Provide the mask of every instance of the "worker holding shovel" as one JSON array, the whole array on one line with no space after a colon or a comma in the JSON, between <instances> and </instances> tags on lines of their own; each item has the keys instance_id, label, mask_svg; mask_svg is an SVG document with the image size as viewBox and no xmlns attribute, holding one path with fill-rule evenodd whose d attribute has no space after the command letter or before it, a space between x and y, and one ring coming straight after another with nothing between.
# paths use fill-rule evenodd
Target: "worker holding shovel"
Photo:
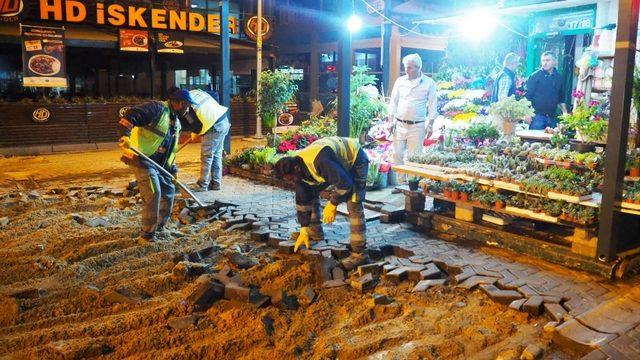
<instances>
[{"instance_id":1,"label":"worker holding shovel","mask_svg":"<svg viewBox=\"0 0 640 360\"><path fill-rule=\"evenodd\" d=\"M193 102L188 108L184 114L179 117L183 131L191 132L191 136L189 142L202 138L201 152L201 167L200 176L194 191L220 190L222 178L222 158L224 141L230 130L230 125L227 114L228 108L220 105L214 97L199 89L195 89L188 92ZM185 91L173 86L169 91L170 96L176 92Z\"/></svg>"},{"instance_id":2,"label":"worker holding shovel","mask_svg":"<svg viewBox=\"0 0 640 360\"><path fill-rule=\"evenodd\" d=\"M161 231L169 220L172 211L175 193L174 181L177 170L175 159L178 148L178 142L181 126L178 117L183 116L191 104L195 103L187 90L181 90L173 93L168 102L152 101L129 109L126 114L119 122L121 133L120 146L124 151L121 160L127 164L134 172L143 201L142 222L142 232L139 239L153 242L157 231Z\"/></svg>"}]
</instances>

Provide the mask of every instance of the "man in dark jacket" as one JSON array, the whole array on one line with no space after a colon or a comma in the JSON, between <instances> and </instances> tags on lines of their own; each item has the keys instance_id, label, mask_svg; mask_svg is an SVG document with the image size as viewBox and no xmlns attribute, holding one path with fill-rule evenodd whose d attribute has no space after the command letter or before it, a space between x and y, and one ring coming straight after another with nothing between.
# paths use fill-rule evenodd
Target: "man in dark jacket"
<instances>
[{"instance_id":1,"label":"man in dark jacket","mask_svg":"<svg viewBox=\"0 0 640 360\"><path fill-rule=\"evenodd\" d=\"M142 213L142 230L140 239L154 242L156 231L161 230L170 219L175 192L175 188L171 178L158 170L156 166L136 155L130 148L134 147L173 174L177 174L175 159L178 147L178 141L181 128L177 117L185 113L189 104L193 102L187 91L174 93L168 102L152 101L129 109L119 122L121 135L120 146L124 151L121 160L127 164L133 171L144 203Z\"/></svg>"},{"instance_id":2,"label":"man in dark jacket","mask_svg":"<svg viewBox=\"0 0 640 360\"><path fill-rule=\"evenodd\" d=\"M336 137L327 137L316 141L304 149L297 151L295 156L284 157L275 164L274 169L276 176L296 184L296 207L298 221L301 225L300 234L295 244L294 251L303 244L310 249L309 239L322 240L324 236L320 220L320 210L319 193L329 185L333 185L335 189L324 210L322 220L326 223L331 223L335 220L337 205L346 200L349 214L351 231L350 242L352 253L349 257L343 260L342 264L345 269L351 270L368 261L364 253L366 244L366 224L363 205L366 191L366 182L368 170L368 160L367 156L356 139Z\"/></svg>"},{"instance_id":3,"label":"man in dark jacket","mask_svg":"<svg viewBox=\"0 0 640 360\"><path fill-rule=\"evenodd\" d=\"M492 93L491 103L495 103L505 98L516 94L516 74L515 72L519 64L519 58L517 54L513 53L508 53L505 57L503 63L503 68L500 73L496 76Z\"/></svg>"},{"instance_id":4,"label":"man in dark jacket","mask_svg":"<svg viewBox=\"0 0 640 360\"><path fill-rule=\"evenodd\" d=\"M563 79L556 69L557 60L553 54L547 51L542 54L541 58L542 68L536 71L530 75L526 82L526 97L532 104L535 114L529 126L530 130L543 130L548 127L555 128L557 124L557 118L556 113L559 106L563 114L567 114L567 110L564 100L564 92Z\"/></svg>"}]
</instances>

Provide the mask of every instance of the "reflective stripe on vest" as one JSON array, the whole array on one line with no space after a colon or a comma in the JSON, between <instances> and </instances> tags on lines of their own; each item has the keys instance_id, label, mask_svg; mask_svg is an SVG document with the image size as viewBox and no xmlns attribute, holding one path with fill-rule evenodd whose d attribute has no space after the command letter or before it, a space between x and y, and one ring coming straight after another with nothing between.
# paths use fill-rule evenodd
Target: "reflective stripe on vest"
<instances>
[{"instance_id":1,"label":"reflective stripe on vest","mask_svg":"<svg viewBox=\"0 0 640 360\"><path fill-rule=\"evenodd\" d=\"M189 91L189 93L192 98L197 104L191 105L197 116L199 121L202 123L202 128L199 135L203 135L205 133L227 114L228 108L221 105L209 94L199 89Z\"/></svg>"},{"instance_id":2,"label":"reflective stripe on vest","mask_svg":"<svg viewBox=\"0 0 640 360\"><path fill-rule=\"evenodd\" d=\"M135 127L131 132L131 144L145 155L150 156L157 152L158 149L162 143L171 125L170 111L167 103L164 103L165 108L161 116L154 124L142 127ZM172 165L176 155L177 150L179 146L178 142L179 134L181 129L180 122L176 120L176 140L165 165Z\"/></svg>"},{"instance_id":3,"label":"reflective stripe on vest","mask_svg":"<svg viewBox=\"0 0 640 360\"><path fill-rule=\"evenodd\" d=\"M321 176L320 176L315 166L314 162L321 150L329 146L334 152L346 171L349 171L354 165L360 146L358 140L349 138L335 137L327 137L315 141L306 148L296 152L296 155L302 159L314 180L318 183L323 183L327 181ZM307 183L314 184L309 182Z\"/></svg>"}]
</instances>

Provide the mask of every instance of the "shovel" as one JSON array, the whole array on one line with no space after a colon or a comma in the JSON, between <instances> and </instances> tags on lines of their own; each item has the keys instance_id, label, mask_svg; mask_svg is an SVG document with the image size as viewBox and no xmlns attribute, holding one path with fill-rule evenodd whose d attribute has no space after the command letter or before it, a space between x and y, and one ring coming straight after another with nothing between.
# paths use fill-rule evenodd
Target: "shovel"
<instances>
[{"instance_id":1,"label":"shovel","mask_svg":"<svg viewBox=\"0 0 640 360\"><path fill-rule=\"evenodd\" d=\"M133 146L128 147L135 153L142 158L148 161L154 165L159 171L171 178L174 183L192 199L194 200L199 207L205 207L205 204L201 202L189 188L184 184L179 181L168 171Z\"/></svg>"}]
</instances>

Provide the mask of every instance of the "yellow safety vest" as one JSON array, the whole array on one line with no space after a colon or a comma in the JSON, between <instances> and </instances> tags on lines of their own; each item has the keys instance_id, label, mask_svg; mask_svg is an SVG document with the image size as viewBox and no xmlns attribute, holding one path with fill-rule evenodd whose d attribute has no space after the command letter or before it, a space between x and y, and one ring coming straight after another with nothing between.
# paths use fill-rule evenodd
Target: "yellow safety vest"
<instances>
[{"instance_id":1,"label":"yellow safety vest","mask_svg":"<svg viewBox=\"0 0 640 360\"><path fill-rule=\"evenodd\" d=\"M314 180L318 183L323 183L327 181L320 175L315 167L314 162L321 150L328 146L332 149L343 166L348 171L353 167L358 153L361 147L359 142L357 139L338 137L328 137L317 140L307 147L296 152L296 155L302 159Z\"/></svg>"},{"instance_id":2,"label":"yellow safety vest","mask_svg":"<svg viewBox=\"0 0 640 360\"><path fill-rule=\"evenodd\" d=\"M165 108L160 118L153 124L141 127L134 127L131 133L131 144L147 156L151 156L158 150L171 126L170 111L168 104L164 102ZM165 166L169 166L173 164L179 146L178 142L181 128L180 122L176 120L176 140L165 165Z\"/></svg>"},{"instance_id":3,"label":"yellow safety vest","mask_svg":"<svg viewBox=\"0 0 640 360\"><path fill-rule=\"evenodd\" d=\"M227 114L228 108L221 105L209 94L199 89L189 91L190 95L196 104L191 105L195 112L198 118L202 124L202 128L199 135L203 135L221 119Z\"/></svg>"}]
</instances>

